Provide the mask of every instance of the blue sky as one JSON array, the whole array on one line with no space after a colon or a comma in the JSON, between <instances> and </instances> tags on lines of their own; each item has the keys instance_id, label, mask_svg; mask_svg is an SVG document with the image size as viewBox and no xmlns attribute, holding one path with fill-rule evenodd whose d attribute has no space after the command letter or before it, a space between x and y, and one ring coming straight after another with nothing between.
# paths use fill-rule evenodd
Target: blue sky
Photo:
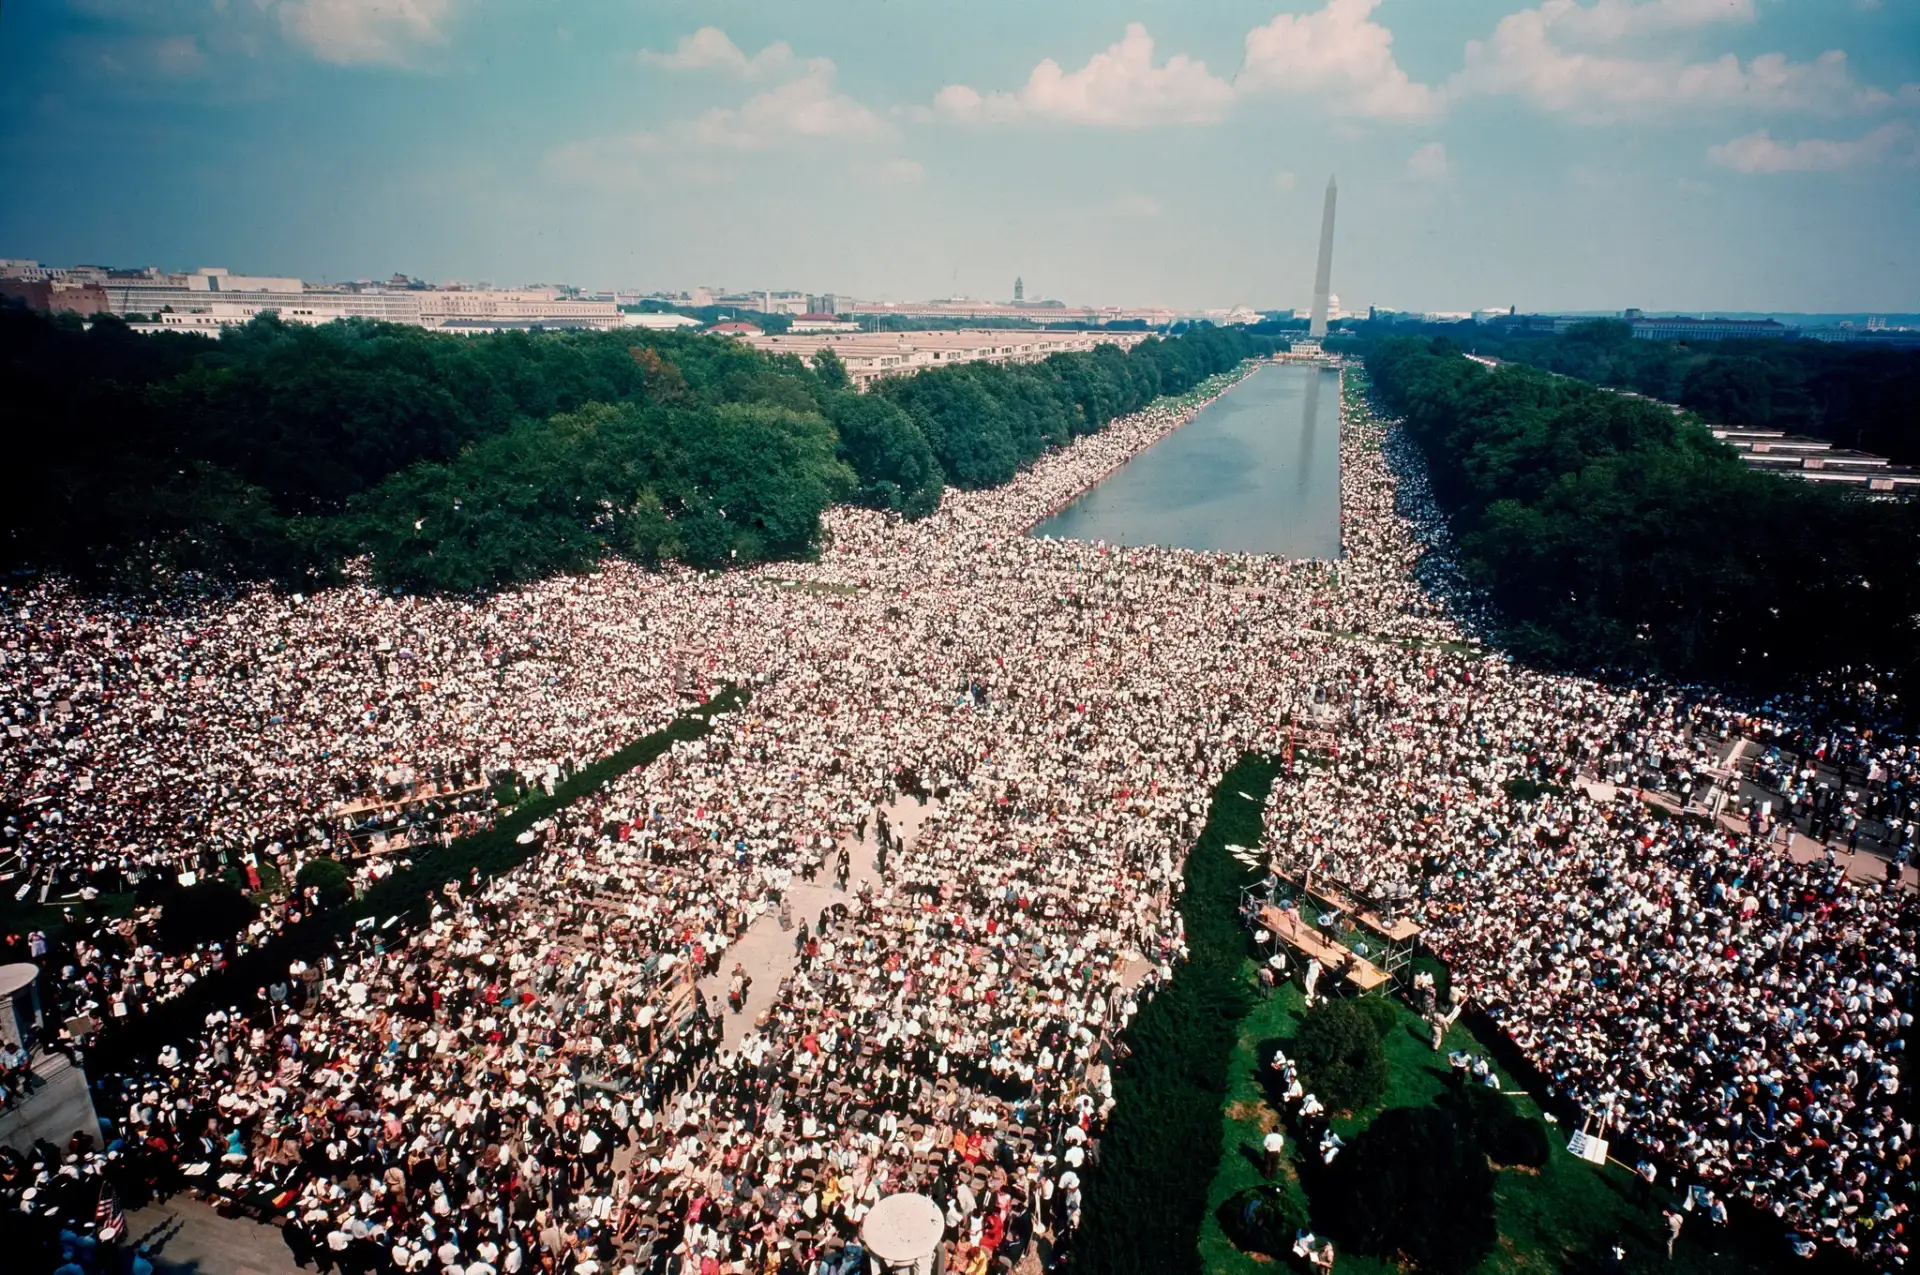
<instances>
[{"instance_id":1,"label":"blue sky","mask_svg":"<svg viewBox=\"0 0 1920 1275\"><path fill-rule=\"evenodd\" d=\"M638 0L16 0L0 12L0 256L342 278L386 276L640 287L787 287L899 299L958 293L1001 299L1022 274L1030 296L1185 307L1306 304L1323 183L1337 171L1342 191L1334 286L1346 301L1414 308L1920 310L1920 4L1902 0L1338 0L1100 3L910 0L649 2Z\"/></svg>"}]
</instances>

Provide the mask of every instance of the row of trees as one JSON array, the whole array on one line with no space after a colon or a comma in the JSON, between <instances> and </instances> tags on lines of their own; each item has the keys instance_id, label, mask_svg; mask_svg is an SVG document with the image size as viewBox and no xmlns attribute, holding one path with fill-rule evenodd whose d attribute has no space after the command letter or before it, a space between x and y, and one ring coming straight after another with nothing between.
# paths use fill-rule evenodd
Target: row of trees
<instances>
[{"instance_id":1,"label":"row of trees","mask_svg":"<svg viewBox=\"0 0 1920 1275\"><path fill-rule=\"evenodd\" d=\"M1040 366L950 368L890 383L881 395L857 395L830 353L809 364L718 338L666 332L450 336L362 321L307 328L264 317L213 342L186 334L139 335L110 317L92 323L0 309L0 363L15 401L9 440L15 483L0 511L0 568L60 570L84 578L164 584L188 573L321 584L350 559L368 556L380 582L411 589L469 592L587 566L609 553L711 566L807 554L817 539L820 512L840 499L920 517L936 507L945 484L997 485L1049 448L1270 347L1266 341L1208 328L1122 352L1056 355Z\"/></svg>"},{"instance_id":2,"label":"row of trees","mask_svg":"<svg viewBox=\"0 0 1920 1275\"><path fill-rule=\"evenodd\" d=\"M1038 364L963 364L880 383L878 397L902 410L926 441L947 480L967 489L1002 485L1047 450L1099 430L1116 417L1138 410L1159 396L1183 393L1207 377L1275 348L1271 339L1252 336L1239 329L1199 326L1170 341L1148 340L1127 352L1105 344L1088 353L1055 355Z\"/></svg>"},{"instance_id":3,"label":"row of trees","mask_svg":"<svg viewBox=\"0 0 1920 1275\"><path fill-rule=\"evenodd\" d=\"M1828 439L1838 445L1882 454L1902 463L1920 463L1920 350L1867 344L1840 345L1808 340L1747 340L1698 343L1634 340L1629 324L1618 320L1595 320L1560 335L1513 333L1496 326L1476 327L1470 341L1475 350L1602 385L1629 390L1690 409L1712 424L1776 429Z\"/></svg>"},{"instance_id":4,"label":"row of trees","mask_svg":"<svg viewBox=\"0 0 1920 1275\"><path fill-rule=\"evenodd\" d=\"M1489 373L1444 339L1396 338L1372 345L1366 362L1377 389L1427 454L1437 496L1454 521L1464 571L1497 602L1517 652L1564 666L1656 669L1681 677L1780 687L1826 677L1908 679L1920 644L1920 503L1877 501L1747 470L1730 450L1665 406L1518 365Z\"/></svg>"}]
</instances>

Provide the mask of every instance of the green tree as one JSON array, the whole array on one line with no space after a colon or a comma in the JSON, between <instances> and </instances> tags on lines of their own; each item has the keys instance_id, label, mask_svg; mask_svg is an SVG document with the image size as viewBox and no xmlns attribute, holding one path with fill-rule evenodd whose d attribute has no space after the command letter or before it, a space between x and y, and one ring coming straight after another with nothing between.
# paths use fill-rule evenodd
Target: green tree
<instances>
[{"instance_id":1,"label":"green tree","mask_svg":"<svg viewBox=\"0 0 1920 1275\"><path fill-rule=\"evenodd\" d=\"M1300 1067L1304 1083L1330 1111L1357 1111L1374 1103L1385 1091L1388 1076L1387 1065L1378 1030L1371 1015L1352 1000L1323 1000L1307 1011L1292 1042L1291 1055Z\"/></svg>"},{"instance_id":2,"label":"green tree","mask_svg":"<svg viewBox=\"0 0 1920 1275\"><path fill-rule=\"evenodd\" d=\"M334 906L351 896L350 877L342 864L332 858L315 858L304 863L295 877L295 884L302 888L318 888L323 906Z\"/></svg>"},{"instance_id":3,"label":"green tree","mask_svg":"<svg viewBox=\"0 0 1920 1275\"><path fill-rule=\"evenodd\" d=\"M919 517L932 512L938 505L943 487L939 464L915 420L894 402L881 396L842 393L829 400L828 412L838 434L840 458L853 469L859 484L854 498L865 505Z\"/></svg>"},{"instance_id":4,"label":"green tree","mask_svg":"<svg viewBox=\"0 0 1920 1275\"><path fill-rule=\"evenodd\" d=\"M833 393L850 389L851 383L846 368L836 353L829 348L822 348L813 356L812 365L823 390Z\"/></svg>"}]
</instances>

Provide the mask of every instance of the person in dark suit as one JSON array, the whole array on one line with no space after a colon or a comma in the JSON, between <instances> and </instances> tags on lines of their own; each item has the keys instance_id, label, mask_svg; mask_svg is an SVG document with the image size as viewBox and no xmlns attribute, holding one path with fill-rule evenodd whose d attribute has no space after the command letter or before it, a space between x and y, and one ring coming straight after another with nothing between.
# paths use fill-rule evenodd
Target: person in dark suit
<instances>
[{"instance_id":1,"label":"person in dark suit","mask_svg":"<svg viewBox=\"0 0 1920 1275\"><path fill-rule=\"evenodd\" d=\"M286 1218L282 1230L282 1237L296 1266L304 1268L311 1262L313 1255L313 1240L305 1225L296 1214L289 1213Z\"/></svg>"}]
</instances>

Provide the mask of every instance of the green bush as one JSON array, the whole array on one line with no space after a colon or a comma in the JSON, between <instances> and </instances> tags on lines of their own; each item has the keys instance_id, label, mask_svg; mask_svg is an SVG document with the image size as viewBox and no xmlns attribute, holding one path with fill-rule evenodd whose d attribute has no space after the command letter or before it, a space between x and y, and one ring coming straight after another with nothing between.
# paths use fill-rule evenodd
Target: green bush
<instances>
[{"instance_id":1,"label":"green bush","mask_svg":"<svg viewBox=\"0 0 1920 1275\"><path fill-rule=\"evenodd\" d=\"M1542 789L1538 781L1525 777L1517 777L1502 782L1501 787L1510 798L1518 802L1526 802L1535 800L1540 796Z\"/></svg>"},{"instance_id":2,"label":"green bush","mask_svg":"<svg viewBox=\"0 0 1920 1275\"><path fill-rule=\"evenodd\" d=\"M1293 1194L1276 1184L1262 1184L1247 1188L1230 1197L1222 1206L1218 1214L1223 1229L1236 1246L1245 1251L1281 1258L1289 1256L1298 1231L1308 1225L1305 1211Z\"/></svg>"},{"instance_id":3,"label":"green bush","mask_svg":"<svg viewBox=\"0 0 1920 1275\"><path fill-rule=\"evenodd\" d=\"M916 518L937 508L943 487L998 485L1049 449L1276 347L1272 338L1200 324L1178 337L1055 355L1038 365L958 365L891 379L870 395L851 394L844 366L830 354L809 364L714 336L630 331L453 336L358 320L310 327L263 316L211 343L183 334L140 336L115 317L46 316L0 306L0 373L17 416L45 426L9 439L13 499L0 509L0 568L34 567L161 588L188 570L308 586L337 578L346 559L370 557L376 582L412 590L466 593L589 567L609 555L714 567L809 555L817 546L821 511L844 498Z\"/></svg>"},{"instance_id":4,"label":"green bush","mask_svg":"<svg viewBox=\"0 0 1920 1275\"><path fill-rule=\"evenodd\" d=\"M1323 1000L1307 1012L1293 1040L1292 1056L1301 1069L1305 1086L1331 1111L1354 1111L1370 1105L1384 1094L1388 1078L1387 1064L1373 1013L1353 1000Z\"/></svg>"},{"instance_id":5,"label":"green bush","mask_svg":"<svg viewBox=\"0 0 1920 1275\"><path fill-rule=\"evenodd\" d=\"M1333 1237L1358 1252L1403 1263L1417 1271L1447 1274L1471 1270L1491 1250L1497 1237L1493 1172L1474 1133L1448 1111L1429 1107L1388 1109L1359 1135L1336 1162L1323 1209L1317 1197L1315 1214Z\"/></svg>"},{"instance_id":6,"label":"green bush","mask_svg":"<svg viewBox=\"0 0 1920 1275\"><path fill-rule=\"evenodd\" d=\"M323 904L330 906L343 901L351 892L350 877L344 866L337 861L329 858L317 858L304 863L294 878L299 888L317 887L320 891Z\"/></svg>"},{"instance_id":7,"label":"green bush","mask_svg":"<svg viewBox=\"0 0 1920 1275\"><path fill-rule=\"evenodd\" d=\"M1371 1022L1378 1036L1384 1041L1401 1019L1401 1014L1392 1001L1383 996L1369 996L1354 1002L1359 1009Z\"/></svg>"}]
</instances>

